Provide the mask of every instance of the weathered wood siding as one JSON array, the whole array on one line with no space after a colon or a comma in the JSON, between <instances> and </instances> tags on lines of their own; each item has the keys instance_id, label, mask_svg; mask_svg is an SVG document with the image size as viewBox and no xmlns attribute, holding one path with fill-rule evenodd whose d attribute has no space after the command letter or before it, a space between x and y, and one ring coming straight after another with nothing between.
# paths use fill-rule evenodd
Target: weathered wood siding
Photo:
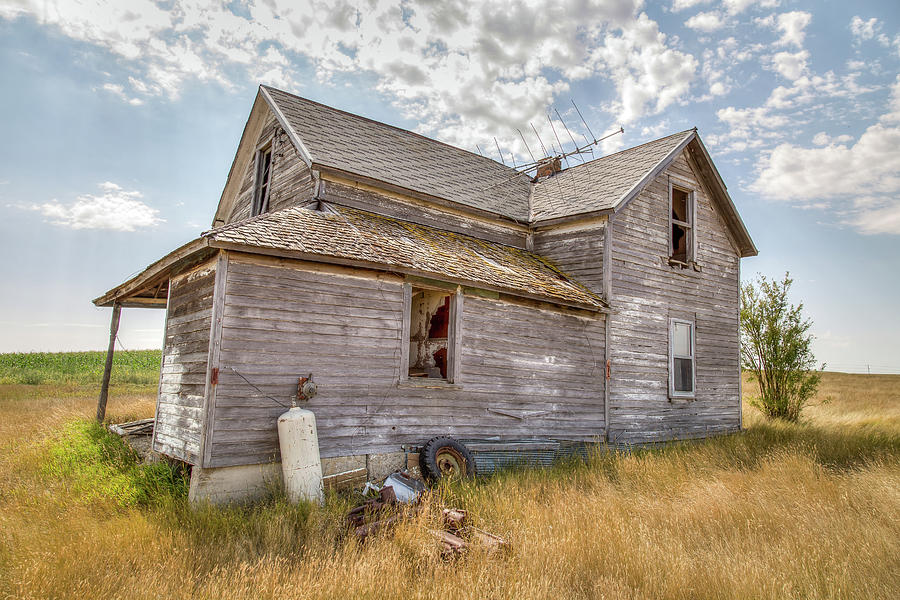
<instances>
[{"instance_id":1,"label":"weathered wood siding","mask_svg":"<svg viewBox=\"0 0 900 600\"><path fill-rule=\"evenodd\" d=\"M208 440L212 440L208 467L266 462L278 458L276 419L290 402L300 376L313 372L320 393L307 406L316 413L321 455L327 457L399 450L401 445L422 443L434 435L447 434L462 438L549 436L561 439L589 440L601 437L604 431L603 380L604 320L467 295L463 302L460 380L459 385L400 383L403 280L397 276L233 254L228 265L218 379Z\"/></svg>"},{"instance_id":2,"label":"weathered wood siding","mask_svg":"<svg viewBox=\"0 0 900 600\"><path fill-rule=\"evenodd\" d=\"M206 381L215 275L215 260L173 278L170 282L166 324L166 332L157 404L154 443L155 450L192 464L199 464L202 414Z\"/></svg>"},{"instance_id":3,"label":"weathered wood siding","mask_svg":"<svg viewBox=\"0 0 900 600\"><path fill-rule=\"evenodd\" d=\"M606 220L600 222L576 227L560 228L537 232L534 236L534 252L549 259L567 274L597 294L603 294L603 259L606 230Z\"/></svg>"},{"instance_id":4,"label":"weathered wood siding","mask_svg":"<svg viewBox=\"0 0 900 600\"><path fill-rule=\"evenodd\" d=\"M739 258L728 238L725 224L717 214L683 154L612 220L612 308L610 341L612 357L609 421L611 442L634 442L703 436L738 429L740 425L740 388L738 314ZM695 190L697 251L696 260L702 271L668 266L669 219L668 187L669 174ZM668 326L671 317L685 318L695 322L696 400L668 400Z\"/></svg>"},{"instance_id":5,"label":"weathered wood siding","mask_svg":"<svg viewBox=\"0 0 900 600\"><path fill-rule=\"evenodd\" d=\"M270 111L258 138L255 142L250 162L243 176L240 191L230 213L226 219L226 224L245 219L250 216L255 181L256 163L256 148L271 138L273 142L269 212L310 201L315 192L315 184L310 171L274 115Z\"/></svg>"},{"instance_id":6,"label":"weathered wood siding","mask_svg":"<svg viewBox=\"0 0 900 600\"><path fill-rule=\"evenodd\" d=\"M361 209L402 220L463 234L520 248L525 248L526 233L524 229L485 219L477 219L469 215L459 214L437 206L432 206L420 201L402 198L395 194L377 192L364 186L357 186L329 180L323 181L324 199L335 204Z\"/></svg>"}]
</instances>

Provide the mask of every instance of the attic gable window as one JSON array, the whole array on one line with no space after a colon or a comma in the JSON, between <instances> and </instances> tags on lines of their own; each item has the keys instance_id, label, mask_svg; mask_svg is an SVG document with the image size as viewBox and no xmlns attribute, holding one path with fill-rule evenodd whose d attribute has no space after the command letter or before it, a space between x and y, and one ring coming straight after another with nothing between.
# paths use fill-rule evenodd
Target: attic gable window
<instances>
[{"instance_id":1,"label":"attic gable window","mask_svg":"<svg viewBox=\"0 0 900 600\"><path fill-rule=\"evenodd\" d=\"M268 212L269 208L269 199L272 164L272 145L269 143L257 151L256 160L256 170L254 186L254 192L251 210L251 217Z\"/></svg>"},{"instance_id":2,"label":"attic gable window","mask_svg":"<svg viewBox=\"0 0 900 600\"><path fill-rule=\"evenodd\" d=\"M694 200L694 192L674 185L670 183L669 188L670 210L670 222L669 253L670 261L687 264L695 260L694 252L695 237L694 218L695 213Z\"/></svg>"}]
</instances>

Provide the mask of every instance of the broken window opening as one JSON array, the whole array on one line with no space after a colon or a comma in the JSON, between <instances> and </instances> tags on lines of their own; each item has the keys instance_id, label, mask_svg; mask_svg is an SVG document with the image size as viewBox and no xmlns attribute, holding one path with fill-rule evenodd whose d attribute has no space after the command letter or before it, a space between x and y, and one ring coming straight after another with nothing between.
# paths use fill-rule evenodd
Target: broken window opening
<instances>
[{"instance_id":1,"label":"broken window opening","mask_svg":"<svg viewBox=\"0 0 900 600\"><path fill-rule=\"evenodd\" d=\"M693 192L672 186L670 186L670 200L671 208L670 223L671 227L670 238L670 260L686 263L693 261Z\"/></svg>"},{"instance_id":2,"label":"broken window opening","mask_svg":"<svg viewBox=\"0 0 900 600\"><path fill-rule=\"evenodd\" d=\"M694 326L693 322L672 319L670 323L669 343L670 347L670 397L680 397L693 398L695 391L695 345Z\"/></svg>"},{"instance_id":3,"label":"broken window opening","mask_svg":"<svg viewBox=\"0 0 900 600\"><path fill-rule=\"evenodd\" d=\"M257 152L256 173L252 205L251 216L254 216L268 212L269 208L269 199L272 159L272 150L271 143Z\"/></svg>"},{"instance_id":4,"label":"broken window opening","mask_svg":"<svg viewBox=\"0 0 900 600\"><path fill-rule=\"evenodd\" d=\"M410 328L408 377L413 378L430 378L446 380L449 369L448 353L449 343L449 327L452 309L451 294L441 291L418 288L412 288L410 307Z\"/></svg>"}]
</instances>

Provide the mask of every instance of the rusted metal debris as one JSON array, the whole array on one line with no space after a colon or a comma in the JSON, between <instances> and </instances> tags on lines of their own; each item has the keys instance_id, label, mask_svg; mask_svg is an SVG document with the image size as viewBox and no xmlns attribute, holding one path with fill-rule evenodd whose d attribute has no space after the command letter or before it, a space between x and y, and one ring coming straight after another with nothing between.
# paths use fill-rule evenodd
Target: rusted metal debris
<instances>
[{"instance_id":1,"label":"rusted metal debris","mask_svg":"<svg viewBox=\"0 0 900 600\"><path fill-rule=\"evenodd\" d=\"M375 532L391 528L405 518L418 514L421 493L416 493L411 501L399 498L393 485L384 485L375 497L349 511L346 518L358 539L362 541ZM442 556L449 558L464 554L469 547L476 546L484 548L490 555L507 547L507 543L503 538L474 527L465 525L468 515L466 510L455 508L442 508L443 529L427 529L428 533L440 543ZM409 475L398 478L399 472L388 477L385 482L403 482ZM369 490L375 486L366 486Z\"/></svg>"},{"instance_id":2,"label":"rusted metal debris","mask_svg":"<svg viewBox=\"0 0 900 600\"><path fill-rule=\"evenodd\" d=\"M467 548L467 543L463 539L452 533L440 530L427 530L441 545L441 553L445 556L459 555L465 552Z\"/></svg>"},{"instance_id":3,"label":"rusted metal debris","mask_svg":"<svg viewBox=\"0 0 900 600\"><path fill-rule=\"evenodd\" d=\"M456 531L462 528L464 522L468 515L467 511L460 509L448 509L446 508L442 510L444 523L447 528Z\"/></svg>"},{"instance_id":4,"label":"rusted metal debris","mask_svg":"<svg viewBox=\"0 0 900 600\"><path fill-rule=\"evenodd\" d=\"M346 517L350 525L356 528L358 536L363 539L374 530L368 526L373 525L379 522L381 516L395 507L397 503L397 498L392 486L385 486L379 491L379 495L375 498L371 499L349 511ZM368 524L374 517L375 521Z\"/></svg>"}]
</instances>

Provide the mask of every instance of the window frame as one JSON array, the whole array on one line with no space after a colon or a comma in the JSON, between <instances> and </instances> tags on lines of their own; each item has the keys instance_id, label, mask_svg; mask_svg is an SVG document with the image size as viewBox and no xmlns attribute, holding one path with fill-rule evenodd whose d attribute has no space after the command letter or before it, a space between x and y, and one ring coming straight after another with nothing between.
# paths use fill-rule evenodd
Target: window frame
<instances>
[{"instance_id":1,"label":"window frame","mask_svg":"<svg viewBox=\"0 0 900 600\"><path fill-rule=\"evenodd\" d=\"M271 195L271 185L273 177L274 159L274 136L269 138L257 147L255 155L254 168L254 177L253 192L251 200L251 217L269 212L269 202ZM263 189L263 182L260 181L262 164L262 160L267 153L270 156L269 161L268 176L264 184L265 190L265 197L261 199L261 193Z\"/></svg>"},{"instance_id":2,"label":"window frame","mask_svg":"<svg viewBox=\"0 0 900 600\"><path fill-rule=\"evenodd\" d=\"M696 399L696 369L697 365L696 352L696 326L695 321L679 318L670 318L668 335L669 361L668 367L669 377L669 397L675 399ZM691 391L675 391L675 358L684 359L690 358L692 367L691 370ZM680 356L675 354L675 324L684 324L690 326L690 340L691 356Z\"/></svg>"},{"instance_id":3,"label":"window frame","mask_svg":"<svg viewBox=\"0 0 900 600\"><path fill-rule=\"evenodd\" d=\"M400 369L398 381L402 384L425 386L446 385L457 385L460 381L462 323L463 307L463 294L461 288L450 289L436 285L432 286L416 282L414 286L412 283L404 283L402 291L402 307ZM430 378L409 378L409 354L412 301L412 292L414 287L418 289L443 292L451 297L447 339L447 377L442 379Z\"/></svg>"},{"instance_id":4,"label":"window frame","mask_svg":"<svg viewBox=\"0 0 900 600\"><path fill-rule=\"evenodd\" d=\"M696 262L696 211L695 190L685 185L673 182L670 178L668 185L668 261L679 264L692 264ZM673 224L685 228L688 239L686 243L686 254L684 262L674 257ZM673 218L673 199L675 190L687 193L687 200L686 212L690 221L680 221Z\"/></svg>"}]
</instances>

